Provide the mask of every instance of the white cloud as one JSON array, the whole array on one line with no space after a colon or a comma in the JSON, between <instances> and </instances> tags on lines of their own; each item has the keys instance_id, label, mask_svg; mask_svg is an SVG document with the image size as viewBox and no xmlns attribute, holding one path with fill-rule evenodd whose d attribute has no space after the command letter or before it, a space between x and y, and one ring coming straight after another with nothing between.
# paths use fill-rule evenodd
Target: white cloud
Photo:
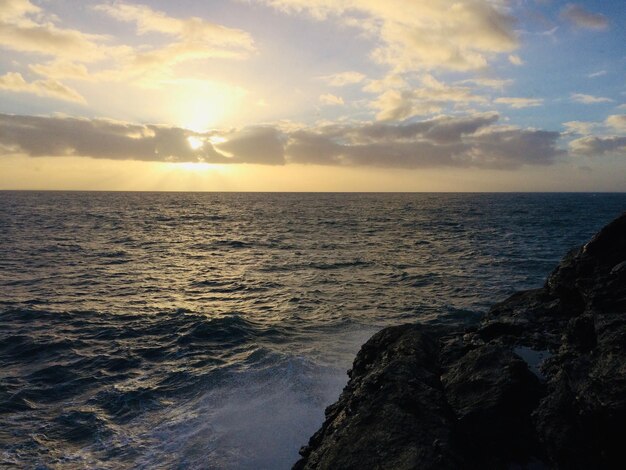
<instances>
[{"instance_id":1,"label":"white cloud","mask_svg":"<svg viewBox=\"0 0 626 470\"><path fill-rule=\"evenodd\" d=\"M41 9L27 0L5 0L0 3L0 21L13 21L21 19L26 15L36 14L41 13Z\"/></svg>"},{"instance_id":2,"label":"white cloud","mask_svg":"<svg viewBox=\"0 0 626 470\"><path fill-rule=\"evenodd\" d=\"M511 79L502 79L480 78L476 78L472 79L467 79L458 83L465 84L474 84L480 86L499 90L501 91L515 82Z\"/></svg>"},{"instance_id":3,"label":"white cloud","mask_svg":"<svg viewBox=\"0 0 626 470\"><path fill-rule=\"evenodd\" d=\"M454 103L461 105L486 102L484 97L473 93L469 87L447 85L427 73L420 79L420 87L410 89L408 88L400 90L390 89L380 95L371 103L371 107L378 110L377 119L383 121L404 119L416 115L426 115L442 111L445 105L449 103Z\"/></svg>"},{"instance_id":4,"label":"white cloud","mask_svg":"<svg viewBox=\"0 0 626 470\"><path fill-rule=\"evenodd\" d=\"M561 17L567 20L574 25L579 28L598 30L605 30L608 28L609 24L607 17L601 14L589 12L579 5L575 4L567 4L561 11Z\"/></svg>"},{"instance_id":5,"label":"white cloud","mask_svg":"<svg viewBox=\"0 0 626 470\"><path fill-rule=\"evenodd\" d=\"M348 85L356 84L361 82L367 77L360 72L352 71L343 72L319 77L319 79L325 82L329 85L335 87L342 87Z\"/></svg>"},{"instance_id":6,"label":"white cloud","mask_svg":"<svg viewBox=\"0 0 626 470\"><path fill-rule=\"evenodd\" d=\"M35 64L29 65L29 68L32 72L45 77L53 77L56 79L62 79L85 80L90 81L95 79L94 75L90 73L87 67L83 64L63 61L62 59L44 64Z\"/></svg>"},{"instance_id":7,"label":"white cloud","mask_svg":"<svg viewBox=\"0 0 626 470\"><path fill-rule=\"evenodd\" d=\"M162 49L138 55L138 60L151 60L150 54L160 57L166 56L171 61L173 52L184 54L188 58L225 57L244 57L254 50L254 44L252 38L247 32L237 29L230 28L195 17L182 19L171 17L162 12L153 9L145 5L133 5L116 2L95 6L96 10L103 12L120 21L134 23L139 35L154 32L177 38L178 42Z\"/></svg>"},{"instance_id":8,"label":"white cloud","mask_svg":"<svg viewBox=\"0 0 626 470\"><path fill-rule=\"evenodd\" d=\"M595 72L587 75L588 78L594 78L606 75L608 71L604 70L600 70L600 71Z\"/></svg>"},{"instance_id":9,"label":"white cloud","mask_svg":"<svg viewBox=\"0 0 626 470\"><path fill-rule=\"evenodd\" d=\"M580 121L570 121L562 124L566 129L566 133L571 134L587 135L592 134L599 124L594 122Z\"/></svg>"},{"instance_id":10,"label":"white cloud","mask_svg":"<svg viewBox=\"0 0 626 470\"><path fill-rule=\"evenodd\" d=\"M626 133L626 115L609 115L605 121L606 126L607 126L618 132Z\"/></svg>"},{"instance_id":11,"label":"white cloud","mask_svg":"<svg viewBox=\"0 0 626 470\"><path fill-rule=\"evenodd\" d=\"M543 99L532 98L510 97L502 97L495 99L495 103L505 104L515 109L519 109L524 108L541 106L543 103Z\"/></svg>"},{"instance_id":12,"label":"white cloud","mask_svg":"<svg viewBox=\"0 0 626 470\"><path fill-rule=\"evenodd\" d=\"M605 97L599 97L591 95L578 93L572 93L570 96L571 101L584 104L593 104L613 102L613 100Z\"/></svg>"},{"instance_id":13,"label":"white cloud","mask_svg":"<svg viewBox=\"0 0 626 470\"><path fill-rule=\"evenodd\" d=\"M10 72L0 76L0 90L21 93L27 93L69 101L81 103L86 103L85 99L75 90L55 80L50 79L42 80L36 80L32 82L27 82L20 73Z\"/></svg>"},{"instance_id":14,"label":"white cloud","mask_svg":"<svg viewBox=\"0 0 626 470\"><path fill-rule=\"evenodd\" d=\"M329 93L325 94L320 95L319 100L323 105L334 106L340 105L344 105L344 101L343 98Z\"/></svg>"},{"instance_id":15,"label":"white cloud","mask_svg":"<svg viewBox=\"0 0 626 470\"><path fill-rule=\"evenodd\" d=\"M242 30L230 28L195 17L182 19L172 17L144 5L133 5L118 2L96 6L95 8L117 20L135 24L138 36L153 32L172 38L171 42L159 47L140 46L119 57L118 67L99 73L98 78L106 80L126 80L130 78L139 78L149 85L158 85L164 75L169 77L171 67L182 62L217 58L240 59L247 57L255 50L254 42L250 34Z\"/></svg>"},{"instance_id":16,"label":"white cloud","mask_svg":"<svg viewBox=\"0 0 626 470\"><path fill-rule=\"evenodd\" d=\"M524 64L524 62L518 55L514 55L512 54L508 56L508 59L511 64L518 66L520 66Z\"/></svg>"},{"instance_id":17,"label":"white cloud","mask_svg":"<svg viewBox=\"0 0 626 470\"><path fill-rule=\"evenodd\" d=\"M376 80L369 80L362 90L366 92L375 93L381 93L390 89L400 89L405 88L409 86L408 82L400 75L391 73L392 74L387 74L384 78Z\"/></svg>"},{"instance_id":18,"label":"white cloud","mask_svg":"<svg viewBox=\"0 0 626 470\"><path fill-rule=\"evenodd\" d=\"M606 155L621 156L626 157L626 115L609 115L603 122L585 122L575 121L563 123L567 129L569 134L579 134L583 136L569 142L569 148L571 153L590 157ZM614 135L615 132L620 135Z\"/></svg>"},{"instance_id":19,"label":"white cloud","mask_svg":"<svg viewBox=\"0 0 626 470\"><path fill-rule=\"evenodd\" d=\"M146 33L155 33L163 35L164 39L151 45L145 44L134 45L118 44L118 38L100 34L90 34L58 25L59 19L46 13L43 9L26 0L6 0L0 4L0 47L20 52L35 53L48 59L45 63L30 62L29 69L47 80L57 81L66 79L100 81L122 81L156 87L171 75L172 67L183 62L216 58L239 59L249 56L255 49L253 39L246 31L230 28L195 17L175 18L144 5L134 5L118 2L96 5L94 9L116 20L134 24L139 38Z\"/></svg>"},{"instance_id":20,"label":"white cloud","mask_svg":"<svg viewBox=\"0 0 626 470\"><path fill-rule=\"evenodd\" d=\"M118 51L106 44L110 38L103 35L89 34L73 29L57 27L52 20L45 18L43 10L39 7L26 0L11 0L0 3L0 47L14 51L34 53L66 60L78 60L84 62L91 62L100 60Z\"/></svg>"},{"instance_id":21,"label":"white cloud","mask_svg":"<svg viewBox=\"0 0 626 470\"><path fill-rule=\"evenodd\" d=\"M578 121L572 121L563 123L567 133L572 134L577 134L587 136L600 133L604 134L601 138L612 137L609 134L617 132L618 133L626 134L626 115L610 115L602 122Z\"/></svg>"},{"instance_id":22,"label":"white cloud","mask_svg":"<svg viewBox=\"0 0 626 470\"><path fill-rule=\"evenodd\" d=\"M381 94L377 99L372 102L371 106L375 109L380 110L377 114L377 119L382 121L401 120L416 115L421 115L438 112L443 108L440 103L432 101L418 101L413 91L408 89L403 91L393 90L388 90Z\"/></svg>"},{"instance_id":23,"label":"white cloud","mask_svg":"<svg viewBox=\"0 0 626 470\"><path fill-rule=\"evenodd\" d=\"M504 1L481 2L469 0L447 0L433 1L393 0L382 1L368 0L264 0L270 5L285 12L296 13L305 12L319 20L333 17L344 23L361 29L379 41L372 52L372 57L376 62L390 66L396 72L442 69L467 71L484 68L495 54L510 52L518 47L518 42L514 29L514 20L507 12Z\"/></svg>"}]
</instances>

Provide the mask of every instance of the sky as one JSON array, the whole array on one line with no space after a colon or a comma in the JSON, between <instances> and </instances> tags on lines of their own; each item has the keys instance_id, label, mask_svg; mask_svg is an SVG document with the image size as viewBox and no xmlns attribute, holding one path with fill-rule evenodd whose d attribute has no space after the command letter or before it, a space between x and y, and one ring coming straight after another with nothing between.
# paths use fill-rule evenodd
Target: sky
<instances>
[{"instance_id":1,"label":"sky","mask_svg":"<svg viewBox=\"0 0 626 470\"><path fill-rule=\"evenodd\" d=\"M622 0L571 2L544 0L221 0L206 1L0 0L0 189L235 191L626 191L626 9Z\"/></svg>"}]
</instances>

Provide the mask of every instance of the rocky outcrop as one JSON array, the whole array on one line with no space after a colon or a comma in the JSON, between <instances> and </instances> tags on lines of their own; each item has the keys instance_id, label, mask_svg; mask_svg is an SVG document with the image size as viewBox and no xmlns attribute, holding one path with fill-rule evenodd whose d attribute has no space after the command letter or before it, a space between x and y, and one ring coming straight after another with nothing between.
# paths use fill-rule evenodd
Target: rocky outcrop
<instances>
[{"instance_id":1,"label":"rocky outcrop","mask_svg":"<svg viewBox=\"0 0 626 470\"><path fill-rule=\"evenodd\" d=\"M622 454L626 448L626 213L599 232L588 244L567 254L541 289L521 292L494 306L479 325L463 330L411 324L383 329L366 343L356 357L347 385L337 402L328 408L323 426L301 450L302 459L295 464L294 469L509 469L513 468L598 469L625 468Z\"/></svg>"}]
</instances>

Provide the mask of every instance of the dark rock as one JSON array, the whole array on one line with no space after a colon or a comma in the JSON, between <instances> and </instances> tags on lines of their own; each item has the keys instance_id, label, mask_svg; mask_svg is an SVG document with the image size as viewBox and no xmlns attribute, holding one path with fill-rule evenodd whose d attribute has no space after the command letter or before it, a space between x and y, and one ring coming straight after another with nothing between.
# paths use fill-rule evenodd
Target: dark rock
<instances>
[{"instance_id":1,"label":"dark rock","mask_svg":"<svg viewBox=\"0 0 626 470\"><path fill-rule=\"evenodd\" d=\"M542 388L538 378L530 372L526 363L518 356L506 348L495 344L487 344L469 352L449 367L442 377L447 398L455 411L457 419L456 426L465 443L465 453L475 465L481 468L501 467L516 462L527 462L532 458L541 455L530 414L538 404L541 396Z\"/></svg>"},{"instance_id":2,"label":"dark rock","mask_svg":"<svg viewBox=\"0 0 626 470\"><path fill-rule=\"evenodd\" d=\"M311 439L309 445L301 450L303 457L293 468L300 469L319 468L338 469L387 468L402 469L420 468L429 469L456 469L463 466L453 429L455 416L447 402L440 378L441 373L438 357L438 329L417 325L404 325L385 329L374 336L363 346L349 374L350 380L339 401L327 409L325 424Z\"/></svg>"},{"instance_id":3,"label":"dark rock","mask_svg":"<svg viewBox=\"0 0 626 470\"><path fill-rule=\"evenodd\" d=\"M302 459L295 464L296 469L345 469L512 468L601 469L623 468L624 428L626 421L626 213L600 231L588 244L567 254L541 289L518 293L493 307L479 325L459 331L448 327L405 325L384 329L369 340L360 351L349 374L350 379L337 403L327 409L325 423L301 451Z\"/></svg>"}]
</instances>

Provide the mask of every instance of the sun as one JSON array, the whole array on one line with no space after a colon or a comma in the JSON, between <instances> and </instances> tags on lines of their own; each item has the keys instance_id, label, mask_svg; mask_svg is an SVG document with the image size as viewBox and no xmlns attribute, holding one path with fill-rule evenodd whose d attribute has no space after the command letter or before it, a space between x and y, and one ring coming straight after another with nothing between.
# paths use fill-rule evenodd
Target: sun
<instances>
[{"instance_id":1,"label":"sun","mask_svg":"<svg viewBox=\"0 0 626 470\"><path fill-rule=\"evenodd\" d=\"M192 150L195 150L199 149L204 146L205 143L204 140L198 137L194 136L189 136L188 138L187 136L187 141Z\"/></svg>"},{"instance_id":2,"label":"sun","mask_svg":"<svg viewBox=\"0 0 626 470\"><path fill-rule=\"evenodd\" d=\"M221 126L224 122L236 117L243 107L243 101L247 93L245 89L218 82L214 82L206 80L186 79L180 79L161 82L162 87L167 87L168 91L161 106L168 110L169 120L186 129L196 132L204 132L217 126Z\"/></svg>"}]
</instances>

